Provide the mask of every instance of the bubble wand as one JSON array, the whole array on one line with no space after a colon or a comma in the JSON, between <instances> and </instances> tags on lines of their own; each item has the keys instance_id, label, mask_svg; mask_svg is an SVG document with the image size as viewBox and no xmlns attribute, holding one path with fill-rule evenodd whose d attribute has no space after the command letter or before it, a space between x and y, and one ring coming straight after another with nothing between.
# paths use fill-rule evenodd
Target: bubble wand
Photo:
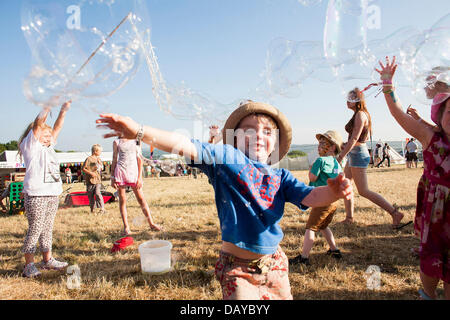
<instances>
[{"instance_id":1,"label":"bubble wand","mask_svg":"<svg viewBox=\"0 0 450 320\"><path fill-rule=\"evenodd\" d=\"M114 29L101 43L92 53L89 57L84 63L78 70L75 75L78 75L81 71L90 61L95 55L109 39L117 30L131 15L131 12L127 14L127 16L122 19L122 20Z\"/></svg>"}]
</instances>

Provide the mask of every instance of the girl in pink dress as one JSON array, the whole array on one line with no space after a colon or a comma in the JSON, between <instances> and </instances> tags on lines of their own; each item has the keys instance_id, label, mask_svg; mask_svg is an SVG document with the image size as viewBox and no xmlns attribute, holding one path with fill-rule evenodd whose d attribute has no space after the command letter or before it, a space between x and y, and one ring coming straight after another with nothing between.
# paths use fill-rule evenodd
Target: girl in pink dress
<instances>
[{"instance_id":1,"label":"girl in pink dress","mask_svg":"<svg viewBox=\"0 0 450 320\"><path fill-rule=\"evenodd\" d=\"M434 98L431 110L431 118L438 127L434 128L419 119L419 121L403 111L392 83L392 79L397 67L394 56L392 64L386 56L386 67L380 62L381 70L377 70L381 75L383 82L385 98L391 113L404 130L420 141L423 147L424 173L419 182L417 193L417 202L415 222L415 230L420 234L420 247L419 251L420 263L420 276L423 288L418 291L422 299L436 299L436 289L441 279L444 284L445 299L450 300L450 174L450 88L447 83L446 92L437 94Z\"/></svg>"},{"instance_id":2,"label":"girl in pink dress","mask_svg":"<svg viewBox=\"0 0 450 320\"><path fill-rule=\"evenodd\" d=\"M142 188L143 184L142 171L142 160L140 156L140 150L136 140L124 139L118 139L113 142L113 160L111 168L111 185L118 190L120 210L124 226L124 235L129 235L131 231L128 224L126 202L126 188L131 187L142 210L149 223L151 230L161 231L161 227L154 223L151 216L149 207L144 197Z\"/></svg>"}]
</instances>

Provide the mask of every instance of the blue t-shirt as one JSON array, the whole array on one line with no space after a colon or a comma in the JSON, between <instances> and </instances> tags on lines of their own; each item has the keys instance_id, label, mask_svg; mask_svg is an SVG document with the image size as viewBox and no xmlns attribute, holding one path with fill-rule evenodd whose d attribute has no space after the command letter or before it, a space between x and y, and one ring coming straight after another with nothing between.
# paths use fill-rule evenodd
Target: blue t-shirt
<instances>
[{"instance_id":1,"label":"blue t-shirt","mask_svg":"<svg viewBox=\"0 0 450 320\"><path fill-rule=\"evenodd\" d=\"M308 208L300 202L314 189L297 180L288 170L273 168L266 164L251 160L240 151L227 144L216 144L202 143L197 140L192 140L198 152L198 160L192 161L191 165L199 168L207 175L215 191L215 197L222 234L222 240L232 243L241 248L260 254L272 254L276 252L279 243L284 236L279 223L284 213L285 202L291 202L304 211Z\"/></svg>"}]
</instances>

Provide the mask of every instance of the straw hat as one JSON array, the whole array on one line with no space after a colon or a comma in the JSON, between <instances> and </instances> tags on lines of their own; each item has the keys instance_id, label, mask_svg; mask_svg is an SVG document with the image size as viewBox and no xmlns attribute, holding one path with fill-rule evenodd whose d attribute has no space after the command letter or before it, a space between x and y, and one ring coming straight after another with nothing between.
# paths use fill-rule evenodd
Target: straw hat
<instances>
[{"instance_id":1,"label":"straw hat","mask_svg":"<svg viewBox=\"0 0 450 320\"><path fill-rule=\"evenodd\" d=\"M431 117L432 121L436 123L438 126L439 124L440 126L438 117L440 108L441 108L450 97L450 93L439 93L441 94L437 94L433 100L433 102L431 108Z\"/></svg>"},{"instance_id":2,"label":"straw hat","mask_svg":"<svg viewBox=\"0 0 450 320\"><path fill-rule=\"evenodd\" d=\"M342 149L343 141L343 140L339 132L333 130L329 130L323 134L316 134L316 139L318 140L322 137L326 138L328 140L334 144L337 148L337 153L340 153Z\"/></svg>"},{"instance_id":3,"label":"straw hat","mask_svg":"<svg viewBox=\"0 0 450 320\"><path fill-rule=\"evenodd\" d=\"M249 115L257 113L267 115L274 119L278 127L279 133L279 137L276 143L274 150L269 158L269 164L274 164L280 161L288 152L291 144L292 136L292 129L289 121L284 114L281 113L278 109L271 105L258 102L248 101L242 104L235 110L231 113L226 122L222 131L223 141L226 144L234 145L234 134L227 137L227 130L235 130L242 119Z\"/></svg>"}]
</instances>

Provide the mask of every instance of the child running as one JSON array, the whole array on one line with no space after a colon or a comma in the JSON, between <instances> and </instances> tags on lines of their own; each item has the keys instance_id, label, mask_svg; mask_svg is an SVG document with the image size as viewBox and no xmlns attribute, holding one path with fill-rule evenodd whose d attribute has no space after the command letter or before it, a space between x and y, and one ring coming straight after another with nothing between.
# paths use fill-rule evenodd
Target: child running
<instances>
[{"instance_id":1,"label":"child running","mask_svg":"<svg viewBox=\"0 0 450 320\"><path fill-rule=\"evenodd\" d=\"M420 276L423 288L418 291L422 299L437 299L436 288L441 279L444 283L445 298L450 301L450 258L449 254L450 242L450 211L449 207L450 191L450 92L435 95L431 109L431 119L437 126L439 130L435 130L429 125L415 119L403 111L401 104L395 93L395 89L392 82L397 67L394 56L392 64L387 56L385 66L380 62L381 70L376 69L380 74L383 82L385 98L391 114L404 130L421 142L423 147L424 173L420 180L417 192L417 202L415 224L415 229L420 232L420 247L419 251L420 263Z\"/></svg>"},{"instance_id":2,"label":"child running","mask_svg":"<svg viewBox=\"0 0 450 320\"><path fill-rule=\"evenodd\" d=\"M71 105L71 101L63 104L53 128L46 124L46 120L51 108L45 108L27 128L19 140L19 155L23 157L26 169L23 192L24 196L24 205L29 225L22 251L25 256L26 264L22 274L24 277L33 278L42 275L33 262L37 244L38 240L43 257L43 263L39 266L43 269L61 270L68 266L66 262L57 261L52 255L52 242L53 226L59 203L59 196L62 192L62 184L58 162L54 148L59 134L63 126L65 116Z\"/></svg>"},{"instance_id":3,"label":"child running","mask_svg":"<svg viewBox=\"0 0 450 320\"><path fill-rule=\"evenodd\" d=\"M343 142L340 134L336 131L330 130L323 134L317 134L316 137L319 142L318 150L319 156L313 164L309 172L310 186L326 186L328 179L332 179L337 177L342 172L342 168L335 157L341 151ZM289 260L290 264L301 264L310 265L309 254L312 248L315 238L315 233L320 230L322 234L325 238L330 248L326 253L337 259L342 257L340 250L336 246L335 240L332 231L328 226L331 222L334 215L337 209L336 205L333 203L327 206L312 208L306 226L306 230L304 240L302 253L294 258Z\"/></svg>"},{"instance_id":4,"label":"child running","mask_svg":"<svg viewBox=\"0 0 450 320\"><path fill-rule=\"evenodd\" d=\"M128 223L126 203L127 202L126 193L126 188L131 187L141 208L143 213L147 219L151 230L161 231L161 227L154 223L151 216L149 207L145 199L142 188L143 184L142 172L143 164L137 144L137 141L133 139L116 139L113 143L113 159L111 169L112 174L111 179L111 185L118 190L120 211L124 226L123 236L131 235L131 230Z\"/></svg>"},{"instance_id":5,"label":"child running","mask_svg":"<svg viewBox=\"0 0 450 320\"><path fill-rule=\"evenodd\" d=\"M309 206L318 207L329 205L340 198L349 198L353 196L353 191L348 179L341 175L328 181L328 185L314 188L299 181L287 170L271 167L288 153L292 136L291 126L287 118L276 108L267 104L249 101L240 105L229 117L222 131L224 144L201 143L174 132L169 132L150 127L140 125L130 118L112 114L102 114L97 121L99 128L108 127L114 131L104 135L105 138L121 135L126 138L141 140L163 151L181 154L194 166L200 168L210 179L215 192L215 198L222 234L222 246L215 270L216 278L220 281L224 300L247 299L292 299L288 275L288 259L279 245L284 235L279 225L283 215L285 203L290 202L304 210Z\"/></svg>"}]
</instances>

